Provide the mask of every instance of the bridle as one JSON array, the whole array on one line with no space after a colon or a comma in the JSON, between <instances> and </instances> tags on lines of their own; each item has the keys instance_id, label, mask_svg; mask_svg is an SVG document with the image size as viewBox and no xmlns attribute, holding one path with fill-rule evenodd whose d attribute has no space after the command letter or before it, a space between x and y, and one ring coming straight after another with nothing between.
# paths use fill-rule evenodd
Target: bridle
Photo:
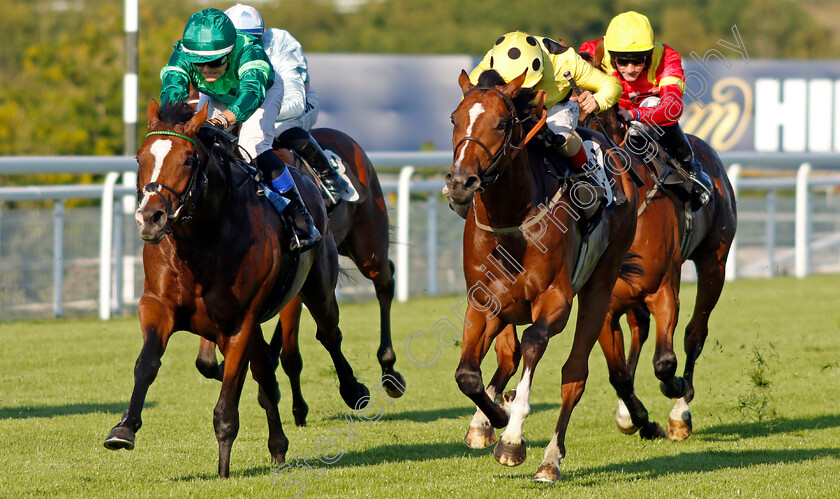
<instances>
[{"instance_id":1,"label":"bridle","mask_svg":"<svg viewBox=\"0 0 840 499\"><path fill-rule=\"evenodd\" d=\"M504 173L516 156L542 127L546 119L546 113L543 107L544 93L538 94L539 108L541 118L537 123L518 145L511 144L515 130L521 130L523 121L528 120L530 116L524 120L518 118L515 106L510 98L497 88L491 87L474 87L464 94L464 100L471 93L476 90L496 92L502 99L509 115L505 121L505 136L502 144L495 154L491 152L488 146L475 136L465 136L458 141L453 150L453 154L456 158L458 151L462 145L468 142L474 142L484 150L490 158L490 165L485 169L480 170L479 177L482 185L494 182ZM507 159L503 167L499 168L503 158ZM508 154L510 149L514 150Z\"/></svg>"},{"instance_id":2,"label":"bridle","mask_svg":"<svg viewBox=\"0 0 840 499\"><path fill-rule=\"evenodd\" d=\"M181 138L191 143L193 147L193 155L188 161L191 170L189 182L183 192L179 193L168 185L157 182L150 182L143 187L142 193L149 193L158 195L164 204L168 221L174 223L191 221L193 211L197 205L206 189L207 181L206 162L202 163L199 158L199 149L195 140L186 135L170 131L154 131L149 133L145 136L164 135ZM163 195L162 190L170 191L177 199L177 207L173 212L172 205L167 197Z\"/></svg>"}]
</instances>

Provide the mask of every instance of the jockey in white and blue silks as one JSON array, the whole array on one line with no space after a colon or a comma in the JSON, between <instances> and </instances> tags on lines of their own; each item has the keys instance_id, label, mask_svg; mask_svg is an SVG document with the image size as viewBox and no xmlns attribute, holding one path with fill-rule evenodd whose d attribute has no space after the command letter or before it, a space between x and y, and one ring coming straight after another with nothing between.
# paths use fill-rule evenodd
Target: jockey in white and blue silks
<instances>
[{"instance_id":1,"label":"jockey in white and blue silks","mask_svg":"<svg viewBox=\"0 0 840 499\"><path fill-rule=\"evenodd\" d=\"M338 202L347 187L347 183L334 169L318 143L310 136L309 131L315 124L319 111L318 96L310 86L308 68L300 43L287 31L275 28L266 29L262 16L255 8L248 5L238 4L227 9L225 13L232 21L238 31L260 38L262 46L269 58L275 71L275 82L282 82L282 102L275 123L275 134L280 144L293 150L318 172L319 177L332 203Z\"/></svg>"}]
</instances>

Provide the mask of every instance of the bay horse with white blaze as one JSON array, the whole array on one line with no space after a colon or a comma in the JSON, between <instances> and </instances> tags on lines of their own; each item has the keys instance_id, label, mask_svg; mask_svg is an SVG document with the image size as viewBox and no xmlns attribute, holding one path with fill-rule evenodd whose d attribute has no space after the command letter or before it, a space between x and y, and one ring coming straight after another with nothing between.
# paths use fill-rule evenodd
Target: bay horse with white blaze
<instances>
[{"instance_id":1,"label":"bay horse with white blaze","mask_svg":"<svg viewBox=\"0 0 840 499\"><path fill-rule=\"evenodd\" d=\"M721 160L709 144L696 136L688 135L696 158L714 183L714 193L707 204L692 212L691 203L682 200L663 183L665 179L649 174L657 171L655 163L667 162L654 140L628 148L627 128L619 118L614 106L600 113L596 119L585 118L593 129L601 129L633 156L640 152L639 158L647 165L644 185L640 189L636 235L630 250L635 256L645 275L630 281L619 279L614 289L612 301L599 340L610 371L610 379L620 398L615 420L621 432L631 434L648 421L647 412L639 401L628 409L629 401L634 398L635 374L641 348L649 334L651 313L656 321L656 344L652 362L664 396L677 400L669 417L667 437L682 441L692 433L692 423L689 405L695 396L694 373L696 361L702 351L707 336L710 315L721 294L725 279L725 265L736 230L737 220L735 195ZM673 347L673 337L679 314L679 294L682 264L687 260L693 261L697 272L697 293L692 317L685 331L685 365L682 377L677 376L677 360ZM626 359L622 328L618 320L626 314L631 333L630 347ZM680 166L674 163L671 170Z\"/></svg>"},{"instance_id":2,"label":"bay horse with white blaze","mask_svg":"<svg viewBox=\"0 0 840 499\"><path fill-rule=\"evenodd\" d=\"M565 437L570 417L585 388L589 355L599 336L613 288L635 233L637 191L627 173L613 175L616 200L606 209L599 224L587 235L577 208L569 209L575 203L572 176L557 178L546 175L544 148L526 144L530 138L523 123L533 111L527 106L534 98L533 91L521 89L525 73L506 84L494 70L484 72L474 86L463 70L459 79L464 98L452 114L454 161L446 180L453 203L470 206L464 232L464 273L469 294L460 362L455 375L459 387L479 408L466 437L468 445L482 446L493 440L493 428L506 428L500 437L493 454L502 465L517 466L527 457L521 428L530 411L529 396L535 368L545 352L549 339L565 329L575 294L580 300L573 344L562 370L562 405L557 424L534 479L542 481L560 480L559 463L565 458ZM520 350L524 368L513 399L507 398L505 408L494 402L496 387L492 385L485 390L479 365L498 335L499 367L493 382L505 381L514 373ZM585 142L608 149L606 139L597 133L579 129ZM610 153L604 159L612 172L627 172ZM523 332L518 350L514 325L531 324Z\"/></svg>"},{"instance_id":3,"label":"bay horse with white blaze","mask_svg":"<svg viewBox=\"0 0 840 499\"><path fill-rule=\"evenodd\" d=\"M218 474L228 478L231 448L239 428L238 405L248 365L264 400L269 430L268 447L273 460L283 464L288 447L278 410L279 393L269 349L258 326L298 294L309 308L318 326L318 336L332 356L340 382L340 391L347 404L355 409L365 405L370 392L355 377L340 349L341 337L334 291L338 273L337 250L327 227L326 214L315 184L293 170L298 187L324 239L316 246L305 253L287 251L291 230L264 197L258 196L252 177L231 167L229 151L219 146L212 129L198 133L208 114L206 106L196 114L187 102L168 104L162 108L153 100L147 111L149 133L138 151L138 196L140 203L136 215L141 237L146 241L143 250L145 285L138 307L144 342L134 368L134 390L122 419L111 431L103 444L110 449L134 449L135 435L142 425L141 413L147 393L158 372L168 340L175 331L188 330L218 344L225 360L220 396L212 417L219 446Z\"/></svg>"},{"instance_id":4,"label":"bay horse with white blaze","mask_svg":"<svg viewBox=\"0 0 840 499\"><path fill-rule=\"evenodd\" d=\"M350 198L339 203L328 212L330 231L340 254L350 258L363 276L373 282L380 311L380 339L377 354L382 376L380 383L388 395L394 398L401 397L406 387L405 379L394 367L396 359L392 344L390 324L390 309L394 294L394 263L389 259L390 227L386 204L375 169L361 146L346 134L334 129L321 128L311 130L312 135L333 160L341 163L351 184ZM292 410L296 425L305 427L308 407L301 393L300 377L303 365L299 349L299 323L302 306L299 298L295 297L281 312L270 343L272 358L279 362L290 381L292 397ZM195 365L204 376L221 380L224 363L217 363L214 344L203 338ZM276 142L275 146L285 161L310 175L317 183L317 176L309 166L289 150Z\"/></svg>"}]
</instances>

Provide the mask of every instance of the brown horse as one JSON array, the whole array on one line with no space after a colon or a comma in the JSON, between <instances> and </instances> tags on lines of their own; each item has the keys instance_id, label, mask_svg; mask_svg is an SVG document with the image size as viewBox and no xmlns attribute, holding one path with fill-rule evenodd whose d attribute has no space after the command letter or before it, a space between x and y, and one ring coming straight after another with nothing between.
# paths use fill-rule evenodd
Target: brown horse
<instances>
[{"instance_id":1,"label":"brown horse","mask_svg":"<svg viewBox=\"0 0 840 499\"><path fill-rule=\"evenodd\" d=\"M573 344L562 370L562 406L557 425L534 479L545 481L560 480L559 463L565 456L565 436L571 413L584 391L589 355L599 335L614 286L635 232L636 187L626 173L613 175L617 201L605 210L602 220L591 233L585 234L578 210L572 176L553 178L546 175L544 149L530 146L524 125L534 93L521 88L525 74L506 84L493 70L483 73L475 86L464 71L458 80L465 96L452 115L454 162L446 178L452 202L470 206L464 232L464 269L469 298L465 319L461 358L455 377L461 391L475 403L485 419L473 427L479 417L474 417L466 440L486 444L494 428L505 427L493 454L504 465L515 466L525 461L525 445L521 427L530 410L529 395L535 369L551 337L561 332L567 323L575 294L580 300ZM515 370L518 351L525 364L514 398L508 397L504 408L494 401L494 386L485 390L479 365L498 335L497 350L500 366L493 381L509 377ZM606 146L606 139L597 133L581 130L584 140ZM610 153L605 157L611 171L626 171ZM523 331L520 348L516 350L516 324L532 324Z\"/></svg>"},{"instance_id":2,"label":"brown horse","mask_svg":"<svg viewBox=\"0 0 840 499\"><path fill-rule=\"evenodd\" d=\"M312 135L327 152L336 154L347 169L347 175L353 179L353 202L342 202L329 211L329 226L339 252L353 261L362 275L373 282L380 310L380 342L377 355L382 374L381 385L389 396L396 398L404 393L406 383L402 375L394 369L396 358L392 345L390 325L390 309L394 294L394 264L389 258L390 230L387 208L375 169L361 146L344 133L333 129L312 129ZM291 383L293 415L297 426L305 426L308 407L301 394L300 375L303 365L299 349L299 323L301 311L301 301L295 297L282 311L270 343L272 359L278 359ZM203 338L196 362L198 370L208 378L221 379L223 364L218 364L213 343ZM317 175L301 160L287 149L277 149L285 161L308 173L317 183Z\"/></svg>"},{"instance_id":3,"label":"brown horse","mask_svg":"<svg viewBox=\"0 0 840 499\"><path fill-rule=\"evenodd\" d=\"M640 190L636 236L630 250L644 271L644 276L629 282L619 278L614 289L612 301L599 339L610 371L610 379L620 398L615 422L623 433L633 433L648 422L647 412L633 394L635 373L641 348L649 333L651 312L656 322L656 346L653 357L653 366L663 394L667 397L677 399L669 418L667 436L681 441L691 435L692 427L689 405L695 395L694 370L708 333L709 317L720 296L725 280L725 265L736 230L736 207L735 196L720 158L706 142L697 137L688 135L696 157L713 181L716 190L709 203L695 211L662 183L663 179L645 174L646 183ZM673 347L673 335L678 321L681 266L687 260L693 261L697 272L697 293L693 315L685 331L686 362L683 377L676 376L677 362ZM597 119L586 119L593 129L602 129L616 144L624 144L627 130L613 107L601 113ZM649 148L639 144L623 148L629 153L649 151L640 158L647 163L647 171L656 171L654 162L663 161L658 144L651 141ZM626 359L622 331L619 320L625 314L631 329L631 345Z\"/></svg>"},{"instance_id":4,"label":"brown horse","mask_svg":"<svg viewBox=\"0 0 840 499\"><path fill-rule=\"evenodd\" d=\"M144 245L143 258L146 281L138 309L144 342L134 370L135 385L127 410L103 443L110 449L133 449L136 431L142 426L141 412L147 392L157 373L169 338L174 331L188 330L218 344L226 360L219 400L214 411L214 427L219 446L219 476L228 477L231 447L239 429L238 404L249 364L264 400L269 429L268 446L273 460L283 463L289 442L283 431L278 410L279 395L269 348L258 326L298 294L309 308L318 326L318 336L332 356L340 381L340 391L347 405L356 408L366 405L370 391L356 380L352 369L340 351L341 333L338 328L338 309L334 294L338 273L337 249L327 227L326 215L316 185L294 171L295 181L324 237L319 245L304 253L287 252L290 230L277 212L259 195L251 177L230 166L229 151L219 145L215 133L198 133L207 113L206 107L197 113L185 102L160 107L153 100L147 111L149 133L138 151L138 197L140 202L136 217Z\"/></svg>"}]
</instances>

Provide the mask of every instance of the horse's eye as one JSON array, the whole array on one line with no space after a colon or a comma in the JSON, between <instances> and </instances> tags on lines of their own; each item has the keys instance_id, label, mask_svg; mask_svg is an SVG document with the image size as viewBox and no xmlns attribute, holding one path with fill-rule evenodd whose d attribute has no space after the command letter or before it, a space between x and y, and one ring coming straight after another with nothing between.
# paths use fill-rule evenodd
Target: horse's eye
<instances>
[{"instance_id":1,"label":"horse's eye","mask_svg":"<svg viewBox=\"0 0 840 499\"><path fill-rule=\"evenodd\" d=\"M454 126L455 122L454 115L450 115L450 121Z\"/></svg>"},{"instance_id":2,"label":"horse's eye","mask_svg":"<svg viewBox=\"0 0 840 499\"><path fill-rule=\"evenodd\" d=\"M507 121L500 121L496 128L499 130L505 130L507 126Z\"/></svg>"}]
</instances>

